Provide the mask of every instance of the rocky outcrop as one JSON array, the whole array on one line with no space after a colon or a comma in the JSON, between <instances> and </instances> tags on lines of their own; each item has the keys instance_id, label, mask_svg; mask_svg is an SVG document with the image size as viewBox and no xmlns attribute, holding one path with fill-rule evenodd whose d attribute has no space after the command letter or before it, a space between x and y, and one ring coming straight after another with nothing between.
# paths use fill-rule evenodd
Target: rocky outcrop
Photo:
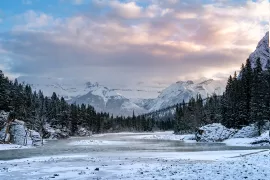
<instances>
[{"instance_id":1,"label":"rocky outcrop","mask_svg":"<svg viewBox=\"0 0 270 180\"><path fill-rule=\"evenodd\" d=\"M269 59L269 30L265 35L259 42L255 50L249 57L250 60L253 68L256 66L256 61L259 57L260 58L263 69L266 69L267 63L267 62Z\"/></svg>"},{"instance_id":2,"label":"rocky outcrop","mask_svg":"<svg viewBox=\"0 0 270 180\"><path fill-rule=\"evenodd\" d=\"M214 124L209 124L200 128L196 130L195 137L196 141L201 142L221 142L233 136L237 131L233 129L229 129L219 123L212 123Z\"/></svg>"},{"instance_id":3,"label":"rocky outcrop","mask_svg":"<svg viewBox=\"0 0 270 180\"><path fill-rule=\"evenodd\" d=\"M80 127L79 128L77 133L79 137L80 135L81 137L86 136L91 136L92 135L92 131L87 130L86 128Z\"/></svg>"},{"instance_id":4,"label":"rocky outcrop","mask_svg":"<svg viewBox=\"0 0 270 180\"><path fill-rule=\"evenodd\" d=\"M195 136L196 141L201 142L222 142L227 144L228 145L237 146L239 145L244 146L242 145L248 146L252 145L261 146L269 146L270 140L269 127L270 129L270 122L265 120L265 124L262 129L262 134L260 135L257 127L256 124L252 124L248 126L242 128L238 130L236 129L229 129L222 125L218 123L210 124L197 129Z\"/></svg>"},{"instance_id":5,"label":"rocky outcrop","mask_svg":"<svg viewBox=\"0 0 270 180\"><path fill-rule=\"evenodd\" d=\"M12 143L14 144L27 146L28 145L38 146L42 145L42 139L39 133L33 130L28 129L25 124L25 122L18 120L10 120L8 119L9 115L8 113L2 111L1 113L0 111L0 122L1 126L0 127L0 141L3 143Z\"/></svg>"},{"instance_id":6,"label":"rocky outcrop","mask_svg":"<svg viewBox=\"0 0 270 180\"><path fill-rule=\"evenodd\" d=\"M46 124L44 127L44 138L49 139L65 139L69 137L70 131L66 128L55 127L51 127L50 124Z\"/></svg>"}]
</instances>

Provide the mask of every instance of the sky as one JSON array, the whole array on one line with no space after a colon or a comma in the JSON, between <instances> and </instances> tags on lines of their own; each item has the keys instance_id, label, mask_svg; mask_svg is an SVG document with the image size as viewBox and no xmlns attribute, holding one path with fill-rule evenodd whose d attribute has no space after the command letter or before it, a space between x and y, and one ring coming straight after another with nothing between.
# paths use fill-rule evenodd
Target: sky
<instances>
[{"instance_id":1,"label":"sky","mask_svg":"<svg viewBox=\"0 0 270 180\"><path fill-rule=\"evenodd\" d=\"M120 82L124 84L143 82L171 83L180 80L194 79L202 77L213 78L223 78L239 69L241 65L255 49L258 42L269 29L269 0L138 0L0 0L0 67L9 77L14 78L20 76L39 76L63 78L76 78L112 84Z\"/></svg>"}]
</instances>

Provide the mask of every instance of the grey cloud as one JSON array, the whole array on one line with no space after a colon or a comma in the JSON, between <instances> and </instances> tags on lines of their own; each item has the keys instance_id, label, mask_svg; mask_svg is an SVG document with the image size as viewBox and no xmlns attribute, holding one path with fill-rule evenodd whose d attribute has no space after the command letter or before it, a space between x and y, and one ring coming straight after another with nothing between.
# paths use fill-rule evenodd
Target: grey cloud
<instances>
[{"instance_id":1,"label":"grey cloud","mask_svg":"<svg viewBox=\"0 0 270 180\"><path fill-rule=\"evenodd\" d=\"M15 73L38 75L43 75L79 77L88 77L97 81L102 81L108 79L115 82L119 80L129 82L127 81L142 79L155 79L159 78L168 79L174 81L176 77L194 73L193 76L199 76L204 71L210 68L214 69L225 68L242 64L250 53L250 49L244 47L247 44L256 45L257 39L246 37L236 38L232 36L233 33L223 34L219 32L224 28L222 20L235 21L227 17L220 17L220 22L216 19L209 19L200 17L204 12L204 6L196 1L182 1L178 4L170 4L160 0L159 6L163 8L173 8L174 12L189 13L194 12L198 14L198 18L186 19L179 19L172 13L167 15L152 18L144 17L130 20L121 18L115 14L105 14L83 13L73 17L80 19L67 18L59 23L51 25L49 30L18 29L12 32L8 32L0 34L0 44L3 49L8 52L8 55L13 61L10 72ZM224 41L233 41L233 48L224 45ZM202 46L202 50L192 50L193 46ZM171 41L176 44L169 45ZM146 36L140 37L143 33ZM134 28L136 25L138 32Z\"/></svg>"}]
</instances>

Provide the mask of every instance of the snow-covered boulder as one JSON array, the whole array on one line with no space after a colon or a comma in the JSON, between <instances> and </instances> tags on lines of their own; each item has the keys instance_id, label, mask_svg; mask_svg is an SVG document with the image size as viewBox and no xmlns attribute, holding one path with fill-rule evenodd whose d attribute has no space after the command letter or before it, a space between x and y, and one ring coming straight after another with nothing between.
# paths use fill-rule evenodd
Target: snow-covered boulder
<instances>
[{"instance_id":1,"label":"snow-covered boulder","mask_svg":"<svg viewBox=\"0 0 270 180\"><path fill-rule=\"evenodd\" d=\"M238 132L234 134L233 137L234 138L252 138L258 136L258 130L255 124L250 124L252 125L246 126L237 131Z\"/></svg>"},{"instance_id":2,"label":"snow-covered boulder","mask_svg":"<svg viewBox=\"0 0 270 180\"><path fill-rule=\"evenodd\" d=\"M237 131L233 129L229 129L219 123L212 123L214 124L209 124L198 129L197 130L195 134L196 140L196 141L203 142L221 142L233 136L236 132Z\"/></svg>"},{"instance_id":3,"label":"snow-covered boulder","mask_svg":"<svg viewBox=\"0 0 270 180\"><path fill-rule=\"evenodd\" d=\"M234 134L232 138L251 138L259 136L258 126L257 128L256 124L252 124L248 126L246 126L237 131L238 132ZM269 123L270 125L269 121L266 121L265 124L262 129L262 132L264 132L268 130L269 130Z\"/></svg>"},{"instance_id":4,"label":"snow-covered boulder","mask_svg":"<svg viewBox=\"0 0 270 180\"><path fill-rule=\"evenodd\" d=\"M254 140L255 141L250 144L254 145L258 145L258 144L262 146L266 145L269 146L270 146L270 131L266 131L262 134L260 134L262 135L258 137Z\"/></svg>"},{"instance_id":5,"label":"snow-covered boulder","mask_svg":"<svg viewBox=\"0 0 270 180\"><path fill-rule=\"evenodd\" d=\"M60 128L54 128L52 127L48 124L47 123L44 127L45 132L44 134L44 138L53 139L64 139L69 137L69 131L65 128L61 128L61 131Z\"/></svg>"},{"instance_id":6,"label":"snow-covered boulder","mask_svg":"<svg viewBox=\"0 0 270 180\"><path fill-rule=\"evenodd\" d=\"M80 127L77 133L79 137L80 136L91 136L92 134L93 133L85 128L81 127Z\"/></svg>"},{"instance_id":7,"label":"snow-covered boulder","mask_svg":"<svg viewBox=\"0 0 270 180\"><path fill-rule=\"evenodd\" d=\"M43 144L42 140L43 142L41 135L37 132L33 130L28 131L31 133L29 135L32 141L32 145L35 146L41 146Z\"/></svg>"}]
</instances>

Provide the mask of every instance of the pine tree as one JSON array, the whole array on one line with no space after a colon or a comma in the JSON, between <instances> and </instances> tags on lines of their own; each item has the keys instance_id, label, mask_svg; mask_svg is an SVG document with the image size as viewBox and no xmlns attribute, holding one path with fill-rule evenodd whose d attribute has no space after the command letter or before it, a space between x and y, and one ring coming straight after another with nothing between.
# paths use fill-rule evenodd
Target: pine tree
<instances>
[{"instance_id":1,"label":"pine tree","mask_svg":"<svg viewBox=\"0 0 270 180\"><path fill-rule=\"evenodd\" d=\"M254 122L257 124L258 130L259 135L260 135L262 130L262 126L264 125L264 115L263 113L266 107L265 106L264 101L263 76L262 64L261 63L260 58L258 58L256 62L256 66L254 70L254 75L252 87L251 100L251 114L252 122Z\"/></svg>"}]
</instances>

